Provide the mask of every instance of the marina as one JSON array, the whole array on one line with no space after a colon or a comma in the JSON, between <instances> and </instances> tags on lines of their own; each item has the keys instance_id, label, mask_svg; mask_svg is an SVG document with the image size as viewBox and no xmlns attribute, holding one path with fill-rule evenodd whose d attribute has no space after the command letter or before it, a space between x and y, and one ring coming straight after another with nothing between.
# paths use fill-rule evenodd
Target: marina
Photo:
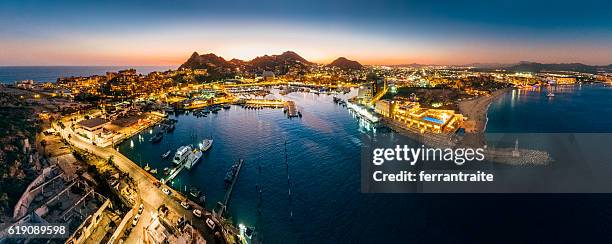
<instances>
[{"instance_id":1,"label":"marina","mask_svg":"<svg viewBox=\"0 0 612 244\"><path fill-rule=\"evenodd\" d=\"M208 203L223 203L228 189L225 180L227 171L234 165L236 158L243 158L247 163L241 168L239 182L232 187L231 201L223 214L239 223L255 227L269 237L266 241L308 240L307 233L311 231L329 231L336 236L359 227L352 224L342 225L333 230L327 229L328 221L318 220L313 221L307 215L335 216L339 219L350 218L350 212L360 211L365 218L381 222L380 212L370 214L367 210L373 205L378 206L384 215L397 208L414 205L415 198L393 197L394 201L389 201L384 197L359 194L360 168L345 162L360 162L360 155L353 153L355 149L367 145L371 138L383 143L419 145L396 133L373 132L364 125L370 122L365 118L356 117L347 109L334 103L333 96L297 93L290 93L285 99L294 101L298 104L309 104L303 108L309 115L297 123L289 122L282 110L268 109L254 111L237 106L226 112L219 112L218 116L200 117L189 115L170 116L177 120L175 133L164 135L164 144L144 143L134 139L134 147L130 148L130 140L120 144L120 151L137 162L139 152L155 151L159 154L142 154L143 162L148 162L152 168L166 169L173 174L163 177L170 186L187 194L191 186L197 187ZM552 125L537 120L527 123L519 119L528 116L550 117L552 114L523 114L511 122L506 121L499 111L512 108L512 101L518 102L552 109L546 93L509 93L490 107L488 131L495 132L508 127L503 123L512 123L524 130L535 123L548 128ZM178 168L169 160L160 160L160 154L198 141L193 139L194 127L199 138L214 138L214 149L204 154L200 163L189 171ZM515 166L498 164L498 177L516 175ZM532 145L531 140L520 139L520 147L541 147L548 144ZM402 225L400 221L379 227L368 227L367 231L380 231L393 225ZM556 91L555 102L567 103L562 98L568 94ZM582 86L582 93L598 92L600 88L591 88ZM519 186L527 184L520 179L505 178ZM474 202L465 200L459 203L463 208L470 208ZM560 177L555 175L536 169L544 177ZM505 147L513 148L515 141L513 137ZM364 201L368 203L354 206L346 203ZM297 225L313 227L305 229L290 228ZM146 131L143 135L144 139L154 136ZM287 141L287 163L283 145ZM408 219L413 213L406 213L399 215ZM557 159L562 152L555 152L551 156ZM331 152L326 145L332 145L337 149ZM420 199L421 204L428 204L430 200ZM287 165L290 170L290 185L288 181ZM338 198L338 194L345 196L342 200ZM335 204L327 204L332 198ZM263 218L271 222L261 223ZM529 156L529 151L520 152ZM551 165L563 164L557 161ZM292 201L288 196L290 190ZM418 207L425 210L429 207ZM477 209L471 208L475 214Z\"/></svg>"}]
</instances>

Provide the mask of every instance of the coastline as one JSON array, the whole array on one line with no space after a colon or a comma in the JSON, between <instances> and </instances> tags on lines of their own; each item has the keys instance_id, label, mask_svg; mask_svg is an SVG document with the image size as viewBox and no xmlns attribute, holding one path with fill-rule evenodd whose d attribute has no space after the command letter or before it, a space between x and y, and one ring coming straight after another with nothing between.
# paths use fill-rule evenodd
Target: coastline
<instances>
[{"instance_id":1,"label":"coastline","mask_svg":"<svg viewBox=\"0 0 612 244\"><path fill-rule=\"evenodd\" d=\"M468 118L468 121L475 121L474 130L470 133L482 133L485 131L488 118L487 113L488 113L488 109L491 103L499 98L507 92L512 90L514 88L503 88L505 89L498 90L492 93L488 96L478 97L471 99L462 101L458 104L461 115L462 114Z\"/></svg>"},{"instance_id":2,"label":"coastline","mask_svg":"<svg viewBox=\"0 0 612 244\"><path fill-rule=\"evenodd\" d=\"M494 92L488 96L478 97L468 100L462 101L458 104L460 112L469 119L464 122L466 132L461 141L461 144L472 147L481 147L486 145L485 133L488 116L488 109L491 103L499 98L507 92L512 90L514 88L505 88Z\"/></svg>"}]
</instances>

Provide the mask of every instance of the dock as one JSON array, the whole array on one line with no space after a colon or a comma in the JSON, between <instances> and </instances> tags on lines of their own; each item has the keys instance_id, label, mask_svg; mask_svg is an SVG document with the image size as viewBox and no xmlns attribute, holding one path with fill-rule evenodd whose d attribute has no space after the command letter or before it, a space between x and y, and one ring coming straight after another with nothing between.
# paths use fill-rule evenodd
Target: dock
<instances>
[{"instance_id":1,"label":"dock","mask_svg":"<svg viewBox=\"0 0 612 244\"><path fill-rule=\"evenodd\" d=\"M166 183L173 180L185 167L185 164L181 164L172 169L169 175L161 180L161 183L165 184Z\"/></svg>"},{"instance_id":2,"label":"dock","mask_svg":"<svg viewBox=\"0 0 612 244\"><path fill-rule=\"evenodd\" d=\"M287 110L287 116L290 117L296 117L298 116L298 112L295 105L295 102L291 101L287 101L286 103L285 101L285 106Z\"/></svg>"},{"instance_id":3,"label":"dock","mask_svg":"<svg viewBox=\"0 0 612 244\"><path fill-rule=\"evenodd\" d=\"M226 192L223 203L222 207L219 213L219 216L223 216L224 212L225 211L227 207L236 182L237 182L240 171L242 166L244 162L244 160L240 159L238 165L235 175L232 180L231 184Z\"/></svg>"}]
</instances>

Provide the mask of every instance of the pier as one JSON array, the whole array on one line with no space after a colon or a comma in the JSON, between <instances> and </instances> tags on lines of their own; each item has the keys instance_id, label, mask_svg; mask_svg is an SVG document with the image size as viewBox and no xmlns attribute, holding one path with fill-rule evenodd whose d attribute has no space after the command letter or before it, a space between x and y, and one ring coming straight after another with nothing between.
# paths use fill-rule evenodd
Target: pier
<instances>
[{"instance_id":1,"label":"pier","mask_svg":"<svg viewBox=\"0 0 612 244\"><path fill-rule=\"evenodd\" d=\"M185 167L184 164L180 164L171 170L170 174L165 178L159 181L164 184L168 182L173 180Z\"/></svg>"},{"instance_id":2,"label":"pier","mask_svg":"<svg viewBox=\"0 0 612 244\"><path fill-rule=\"evenodd\" d=\"M219 216L223 216L224 213L226 209L232 194L234 186L238 179L239 174L242 166L244 162L244 160L240 159L238 163L238 167L230 185L226 192L223 203L222 202L222 207L219 213Z\"/></svg>"}]
</instances>

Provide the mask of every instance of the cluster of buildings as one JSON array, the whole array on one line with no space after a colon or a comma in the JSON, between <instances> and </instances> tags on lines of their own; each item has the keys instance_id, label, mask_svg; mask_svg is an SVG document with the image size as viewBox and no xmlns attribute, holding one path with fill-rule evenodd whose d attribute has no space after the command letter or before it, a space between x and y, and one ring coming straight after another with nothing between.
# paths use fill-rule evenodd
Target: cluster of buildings
<instances>
[{"instance_id":1,"label":"cluster of buildings","mask_svg":"<svg viewBox=\"0 0 612 244\"><path fill-rule=\"evenodd\" d=\"M403 123L406 127L406 128L415 129L422 133L426 131L436 133L453 133L462 126L463 119L463 115L457 113L453 110L423 108L416 102L397 100L380 100L376 102L375 111L382 116L397 122Z\"/></svg>"}]
</instances>

